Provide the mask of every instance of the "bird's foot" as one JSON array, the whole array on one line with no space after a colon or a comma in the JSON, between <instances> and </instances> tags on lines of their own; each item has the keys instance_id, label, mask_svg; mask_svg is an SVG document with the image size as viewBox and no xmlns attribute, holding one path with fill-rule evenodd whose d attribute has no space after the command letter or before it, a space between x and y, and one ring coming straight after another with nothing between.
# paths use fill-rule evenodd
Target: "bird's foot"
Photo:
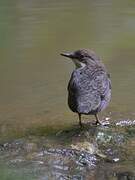
<instances>
[{"instance_id":1,"label":"bird's foot","mask_svg":"<svg viewBox=\"0 0 135 180\"><path fill-rule=\"evenodd\" d=\"M106 126L110 125L109 121L106 121L102 122L103 127L104 126Z\"/></svg>"},{"instance_id":2,"label":"bird's foot","mask_svg":"<svg viewBox=\"0 0 135 180\"><path fill-rule=\"evenodd\" d=\"M107 120L107 122L96 121L94 124L94 125L99 126L108 126L110 124Z\"/></svg>"},{"instance_id":3,"label":"bird's foot","mask_svg":"<svg viewBox=\"0 0 135 180\"><path fill-rule=\"evenodd\" d=\"M80 128L83 128L83 125L80 121L79 124Z\"/></svg>"}]
</instances>

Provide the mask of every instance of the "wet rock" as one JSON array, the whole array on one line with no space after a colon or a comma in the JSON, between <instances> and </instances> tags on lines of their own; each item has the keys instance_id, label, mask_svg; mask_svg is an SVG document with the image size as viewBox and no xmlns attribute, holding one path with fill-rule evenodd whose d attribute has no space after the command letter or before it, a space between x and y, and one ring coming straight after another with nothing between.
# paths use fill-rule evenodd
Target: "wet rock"
<instances>
[{"instance_id":1,"label":"wet rock","mask_svg":"<svg viewBox=\"0 0 135 180\"><path fill-rule=\"evenodd\" d=\"M29 143L25 143L24 147L24 151L25 149L28 153L29 152L37 151L37 145L34 143L27 142Z\"/></svg>"},{"instance_id":2,"label":"wet rock","mask_svg":"<svg viewBox=\"0 0 135 180\"><path fill-rule=\"evenodd\" d=\"M10 160L10 163L15 164L19 164L25 161L23 157L18 157L15 159Z\"/></svg>"},{"instance_id":3,"label":"wet rock","mask_svg":"<svg viewBox=\"0 0 135 180\"><path fill-rule=\"evenodd\" d=\"M79 144L79 142L75 144L71 144L71 148L74 149L81 151L85 151L91 154L94 154L96 152L97 148L95 145L86 141L84 142L80 142Z\"/></svg>"},{"instance_id":4,"label":"wet rock","mask_svg":"<svg viewBox=\"0 0 135 180\"><path fill-rule=\"evenodd\" d=\"M112 136L107 133L101 132L101 131L97 133L96 140L98 143L109 143L111 141L112 137Z\"/></svg>"},{"instance_id":5,"label":"wet rock","mask_svg":"<svg viewBox=\"0 0 135 180\"><path fill-rule=\"evenodd\" d=\"M47 149L49 150L44 150L44 155L47 155L45 154L50 155L48 154L53 155L57 155L58 157L58 155L62 156L66 157L65 156L70 159L71 157L73 162L74 161L76 164L77 165L83 166L87 166L91 167L96 165L97 159L95 155L82 151L81 151L74 149Z\"/></svg>"},{"instance_id":6,"label":"wet rock","mask_svg":"<svg viewBox=\"0 0 135 180\"><path fill-rule=\"evenodd\" d=\"M120 172L116 173L117 180L135 180L135 174L131 172Z\"/></svg>"},{"instance_id":7,"label":"wet rock","mask_svg":"<svg viewBox=\"0 0 135 180\"><path fill-rule=\"evenodd\" d=\"M51 138L45 137L33 137L15 140L15 141L5 143L0 145L0 160L3 160L4 163L8 164L8 167L13 168L17 171L19 169L26 174L29 173L36 175L37 179L41 180L56 179L60 179L85 180L89 179L98 180L111 180L109 179L122 180L119 178L134 180L134 174L131 173L135 166L134 162L135 158L134 154L135 142L134 136L135 134L134 127L116 127L118 126L106 127L100 126L96 127L91 125L80 129L78 127L70 129L68 132L63 131L54 136L56 137L51 136ZM120 166L122 171L117 170ZM123 170L123 165L125 167Z\"/></svg>"},{"instance_id":8,"label":"wet rock","mask_svg":"<svg viewBox=\"0 0 135 180\"><path fill-rule=\"evenodd\" d=\"M135 120L131 120L127 119L128 120L122 120L116 123L116 126L131 126L135 125Z\"/></svg>"}]
</instances>

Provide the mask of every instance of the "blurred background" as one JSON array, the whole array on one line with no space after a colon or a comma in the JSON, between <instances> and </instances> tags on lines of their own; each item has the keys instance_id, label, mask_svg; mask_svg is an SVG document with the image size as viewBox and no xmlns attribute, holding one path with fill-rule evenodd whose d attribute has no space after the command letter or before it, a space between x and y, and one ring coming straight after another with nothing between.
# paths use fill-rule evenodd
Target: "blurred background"
<instances>
[{"instance_id":1,"label":"blurred background","mask_svg":"<svg viewBox=\"0 0 135 180\"><path fill-rule=\"evenodd\" d=\"M81 48L89 48L94 50L102 59L111 75L112 83L112 100L109 107L100 115L102 120L108 115L112 121L120 119L134 119L135 115L135 36L135 1L131 0L126 1L120 0L82 0L84 1L76 0L24 0L0 1L0 91L0 133L1 139L8 138L19 137L31 132L37 132L42 129L46 132L64 128L78 123L77 116L70 111L67 105L67 84L74 66L71 62L59 55L62 51L72 51ZM84 117L85 120L93 119L93 117Z\"/></svg>"},{"instance_id":2,"label":"blurred background","mask_svg":"<svg viewBox=\"0 0 135 180\"><path fill-rule=\"evenodd\" d=\"M3 180L65 180L71 179L76 180L112 180L135 179L135 129L133 125L135 124L135 0L28 0L1 0L0 3L0 179ZM101 120L109 119L110 123L109 128L105 127L101 127L89 126L88 121L93 122L94 116L83 116L83 120L87 126L83 130L79 129L77 115L69 110L67 103L67 85L74 66L70 60L60 56L61 52L73 51L81 48L89 48L95 51L101 58L111 75L112 85L112 99L110 104L105 111L99 114Z\"/></svg>"}]
</instances>

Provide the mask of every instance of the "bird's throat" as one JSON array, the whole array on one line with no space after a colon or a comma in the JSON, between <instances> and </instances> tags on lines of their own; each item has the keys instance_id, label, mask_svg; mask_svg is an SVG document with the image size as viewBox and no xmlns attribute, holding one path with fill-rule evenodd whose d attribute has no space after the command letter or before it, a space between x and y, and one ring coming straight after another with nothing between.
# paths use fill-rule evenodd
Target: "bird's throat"
<instances>
[{"instance_id":1,"label":"bird's throat","mask_svg":"<svg viewBox=\"0 0 135 180\"><path fill-rule=\"evenodd\" d=\"M73 59L73 61L76 67L76 69L80 68L84 68L86 65L86 64L81 62L76 59Z\"/></svg>"}]
</instances>

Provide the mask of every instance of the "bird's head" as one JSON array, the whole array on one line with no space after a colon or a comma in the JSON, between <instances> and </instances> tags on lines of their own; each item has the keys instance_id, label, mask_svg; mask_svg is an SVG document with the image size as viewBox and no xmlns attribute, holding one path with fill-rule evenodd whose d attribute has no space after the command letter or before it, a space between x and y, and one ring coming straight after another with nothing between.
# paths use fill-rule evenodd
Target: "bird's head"
<instances>
[{"instance_id":1,"label":"bird's head","mask_svg":"<svg viewBox=\"0 0 135 180\"><path fill-rule=\"evenodd\" d=\"M69 58L72 59L72 60L75 64L76 68L78 68L82 67L82 68L92 63L95 63L100 60L98 56L91 50L87 49L80 49L82 50L77 50L77 51L70 53L61 53L61 55Z\"/></svg>"}]
</instances>

